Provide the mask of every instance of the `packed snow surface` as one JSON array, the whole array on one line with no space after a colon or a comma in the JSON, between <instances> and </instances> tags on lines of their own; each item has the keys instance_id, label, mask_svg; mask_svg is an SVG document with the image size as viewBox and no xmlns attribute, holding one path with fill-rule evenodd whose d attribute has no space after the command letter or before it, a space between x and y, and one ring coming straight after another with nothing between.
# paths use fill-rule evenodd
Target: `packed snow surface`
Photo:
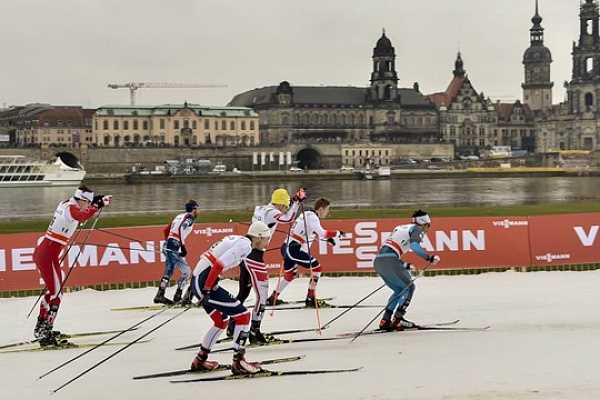
<instances>
[{"instance_id":1,"label":"packed snow surface","mask_svg":"<svg viewBox=\"0 0 600 400\"><path fill-rule=\"evenodd\" d=\"M492 326L483 332L420 331L364 336L354 343L345 340L281 345L248 350L246 359L255 360L304 354L302 361L267 366L271 369L289 370L365 367L357 373L284 377L211 383L170 384L168 378L133 381L132 376L189 367L196 351L174 351L175 347L200 342L211 321L202 309L192 309L150 335L151 342L133 346L52 396L56 399L162 399L166 400L213 399L442 399L446 400L513 399L600 399L600 379L598 372L600 349L600 272L563 272L525 273L508 272L466 276L448 276L417 279L417 290L407 318L423 324L460 319L460 327ZM39 375L83 351L79 349L0 354L2 392L11 399L38 399L51 397L49 392L120 347L103 347L41 380L36 380ZM150 304L156 289L146 288L98 292L90 290L65 294L55 328L67 333L126 328L150 315L151 311L110 311L114 308ZM17 298L0 300L0 344L31 338L35 318L24 319L35 298ZM322 278L318 290L320 296L334 296L333 304L351 304L382 284L378 278ZM313 309L266 313L262 331L316 327L316 315ZM379 309L354 309L323 332L323 337L359 330ZM133 340L180 311L169 310L142 325L140 329L117 338L120 342ZM299 279L291 284L284 294L283 299L303 299L307 286L307 279ZM373 305L384 304L390 291L384 288L364 303ZM325 323L344 310L320 310L321 323ZM224 363L231 361L231 353L216 353L212 357ZM105 336L73 339L81 343L100 342ZM237 282L223 281L223 286L237 293ZM314 332L291 337L316 337Z\"/></svg>"}]
</instances>

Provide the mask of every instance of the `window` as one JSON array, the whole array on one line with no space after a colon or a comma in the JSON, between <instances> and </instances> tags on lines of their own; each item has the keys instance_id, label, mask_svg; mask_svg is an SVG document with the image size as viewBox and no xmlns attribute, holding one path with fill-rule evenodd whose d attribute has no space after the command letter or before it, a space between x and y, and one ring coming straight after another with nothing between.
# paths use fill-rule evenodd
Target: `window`
<instances>
[{"instance_id":1,"label":"window","mask_svg":"<svg viewBox=\"0 0 600 400\"><path fill-rule=\"evenodd\" d=\"M165 129L165 121L164 119L160 119L160 129Z\"/></svg>"},{"instance_id":2,"label":"window","mask_svg":"<svg viewBox=\"0 0 600 400\"><path fill-rule=\"evenodd\" d=\"M129 122L130 121L126 120L124 121L123 122L123 130L128 130L129 128Z\"/></svg>"},{"instance_id":3,"label":"window","mask_svg":"<svg viewBox=\"0 0 600 400\"><path fill-rule=\"evenodd\" d=\"M184 129L189 128L189 120L184 120L183 123L183 127Z\"/></svg>"},{"instance_id":4,"label":"window","mask_svg":"<svg viewBox=\"0 0 600 400\"><path fill-rule=\"evenodd\" d=\"M134 130L138 130L139 128L138 124L139 124L138 120L133 120L133 128Z\"/></svg>"},{"instance_id":5,"label":"window","mask_svg":"<svg viewBox=\"0 0 600 400\"><path fill-rule=\"evenodd\" d=\"M214 123L214 128L215 130L219 130L219 125L217 120L215 120Z\"/></svg>"},{"instance_id":6,"label":"window","mask_svg":"<svg viewBox=\"0 0 600 400\"><path fill-rule=\"evenodd\" d=\"M174 120L174 129L177 130L179 129L179 120Z\"/></svg>"},{"instance_id":7,"label":"window","mask_svg":"<svg viewBox=\"0 0 600 400\"><path fill-rule=\"evenodd\" d=\"M241 130L246 130L246 121L242 121L241 124Z\"/></svg>"},{"instance_id":8,"label":"window","mask_svg":"<svg viewBox=\"0 0 600 400\"><path fill-rule=\"evenodd\" d=\"M221 123L221 129L223 130L227 130L227 124L225 120L222 120Z\"/></svg>"},{"instance_id":9,"label":"window","mask_svg":"<svg viewBox=\"0 0 600 400\"><path fill-rule=\"evenodd\" d=\"M588 111L590 111L594 104L594 98L592 93L586 93L585 96L585 104Z\"/></svg>"},{"instance_id":10,"label":"window","mask_svg":"<svg viewBox=\"0 0 600 400\"><path fill-rule=\"evenodd\" d=\"M180 140L178 135L175 135L174 138L174 142L175 146L179 146Z\"/></svg>"},{"instance_id":11,"label":"window","mask_svg":"<svg viewBox=\"0 0 600 400\"><path fill-rule=\"evenodd\" d=\"M148 121L143 121L143 128L144 130L148 130Z\"/></svg>"},{"instance_id":12,"label":"window","mask_svg":"<svg viewBox=\"0 0 600 400\"><path fill-rule=\"evenodd\" d=\"M192 122L192 129L195 130L197 129L197 121L195 120L193 121ZM196 144L195 142L194 144Z\"/></svg>"},{"instance_id":13,"label":"window","mask_svg":"<svg viewBox=\"0 0 600 400\"><path fill-rule=\"evenodd\" d=\"M118 120L114 120L113 123L113 130L119 130L119 122Z\"/></svg>"},{"instance_id":14,"label":"window","mask_svg":"<svg viewBox=\"0 0 600 400\"><path fill-rule=\"evenodd\" d=\"M230 121L230 130L233 130L231 131L235 130L235 121Z\"/></svg>"},{"instance_id":15,"label":"window","mask_svg":"<svg viewBox=\"0 0 600 400\"><path fill-rule=\"evenodd\" d=\"M254 130L255 129L255 125L254 121L250 121L250 130Z\"/></svg>"},{"instance_id":16,"label":"window","mask_svg":"<svg viewBox=\"0 0 600 400\"><path fill-rule=\"evenodd\" d=\"M109 125L108 120L104 120L103 123L103 128L104 130L108 130L109 129Z\"/></svg>"}]
</instances>

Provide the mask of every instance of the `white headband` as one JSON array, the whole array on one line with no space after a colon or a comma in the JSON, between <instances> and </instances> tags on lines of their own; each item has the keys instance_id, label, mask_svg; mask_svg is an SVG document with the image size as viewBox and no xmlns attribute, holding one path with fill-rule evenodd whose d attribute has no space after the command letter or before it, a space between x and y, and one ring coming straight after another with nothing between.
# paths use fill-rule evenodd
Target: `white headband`
<instances>
[{"instance_id":1,"label":"white headband","mask_svg":"<svg viewBox=\"0 0 600 400\"><path fill-rule=\"evenodd\" d=\"M420 216L414 218L414 221L415 223L420 225L431 224L431 220L428 214Z\"/></svg>"},{"instance_id":2,"label":"white headband","mask_svg":"<svg viewBox=\"0 0 600 400\"><path fill-rule=\"evenodd\" d=\"M94 197L94 193L93 192L83 191L81 189L77 189L74 195L74 197L79 199L86 200L90 202L92 202Z\"/></svg>"}]
</instances>

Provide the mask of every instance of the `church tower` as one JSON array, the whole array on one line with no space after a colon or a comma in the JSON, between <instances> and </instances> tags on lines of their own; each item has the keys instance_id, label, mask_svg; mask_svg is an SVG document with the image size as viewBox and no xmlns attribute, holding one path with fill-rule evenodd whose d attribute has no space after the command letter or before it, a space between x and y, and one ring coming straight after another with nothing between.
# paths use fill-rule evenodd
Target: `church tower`
<instances>
[{"instance_id":1,"label":"church tower","mask_svg":"<svg viewBox=\"0 0 600 400\"><path fill-rule=\"evenodd\" d=\"M370 100L378 102L383 101L393 101L397 98L398 78L395 68L395 50L391 43L384 30L373 51L373 71L371 75Z\"/></svg>"},{"instance_id":2,"label":"church tower","mask_svg":"<svg viewBox=\"0 0 600 400\"><path fill-rule=\"evenodd\" d=\"M523 62L525 73L525 79L522 85L523 93L523 103L529 105L530 109L534 111L543 111L552 107L552 89L554 84L551 80L551 68L552 58L550 50L544 46L544 30L541 24L543 19L539 14L538 0L536 0L535 7L535 14L532 19L533 26L530 30L530 46L525 52L523 58Z\"/></svg>"},{"instance_id":3,"label":"church tower","mask_svg":"<svg viewBox=\"0 0 600 400\"><path fill-rule=\"evenodd\" d=\"M580 34L579 41L573 43L572 55L573 59L572 81L567 85L570 109L571 113L600 112L599 99L600 101L600 29L599 25L600 15L598 3L594 0L585 0L580 9Z\"/></svg>"}]
</instances>

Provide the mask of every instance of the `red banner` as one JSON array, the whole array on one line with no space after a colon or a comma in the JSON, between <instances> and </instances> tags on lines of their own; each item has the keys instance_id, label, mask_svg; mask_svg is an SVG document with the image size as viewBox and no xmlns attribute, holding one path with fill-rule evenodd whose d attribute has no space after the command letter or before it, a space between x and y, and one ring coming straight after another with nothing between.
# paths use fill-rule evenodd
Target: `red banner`
<instances>
[{"instance_id":1,"label":"red banner","mask_svg":"<svg viewBox=\"0 0 600 400\"><path fill-rule=\"evenodd\" d=\"M439 255L442 261L435 269L489 268L555 264L600 263L597 235L600 224L600 213L534 217L488 217L434 218L434 224L422 244L428 252ZM65 258L64 265L65 269L77 262L66 286L79 286L159 280L163 273L164 257L159 250L162 245L162 227L148 227L120 228L91 232L86 244L76 243ZM324 228L342 230L348 234L333 247L323 240L312 246L312 252L320 261L325 272L346 272L369 271L378 249L396 225L410 222L406 219L381 219L377 220L324 220ZM32 256L36 243L41 239L42 233L0 235L0 292L41 288L43 284L32 260ZM244 234L247 224L195 224L186 244L189 253L186 258L192 269L202 253L214 242L229 234ZM266 257L267 266L275 273L281 266L280 247L288 227L282 226L274 238ZM422 268L426 263L410 252L406 259ZM79 236L79 243L87 234L85 230Z\"/></svg>"}]
</instances>

